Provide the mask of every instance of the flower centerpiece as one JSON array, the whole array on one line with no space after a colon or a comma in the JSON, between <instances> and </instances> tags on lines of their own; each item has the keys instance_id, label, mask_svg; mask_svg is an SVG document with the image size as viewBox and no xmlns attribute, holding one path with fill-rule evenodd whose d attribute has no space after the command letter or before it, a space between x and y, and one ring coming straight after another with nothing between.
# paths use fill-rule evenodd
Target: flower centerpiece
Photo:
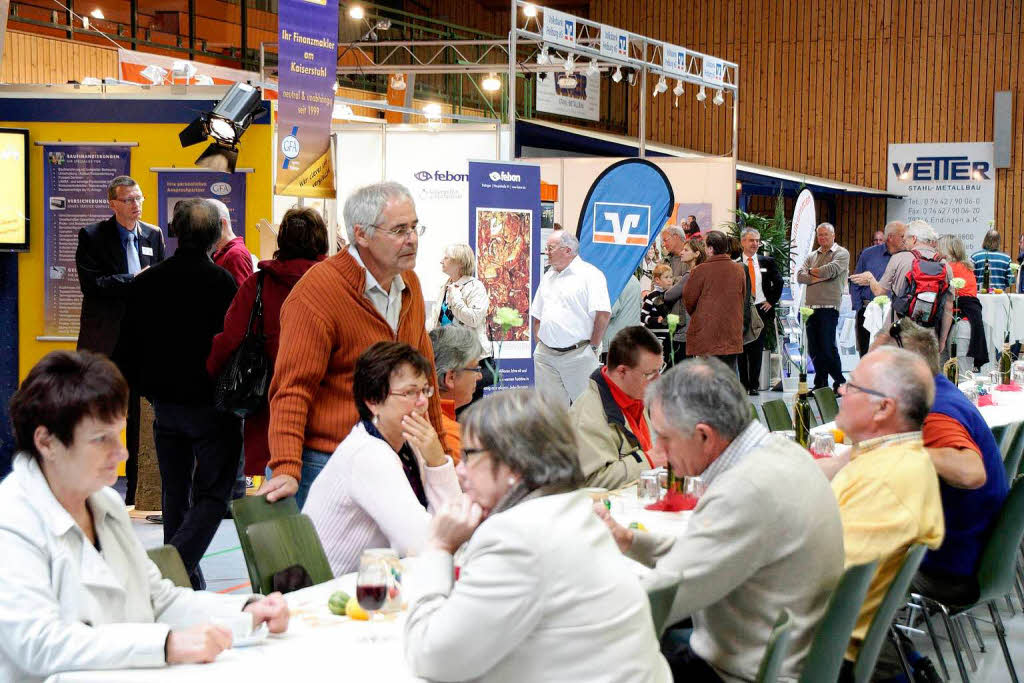
<instances>
[{"instance_id":1,"label":"flower centerpiece","mask_svg":"<svg viewBox=\"0 0 1024 683\"><path fill-rule=\"evenodd\" d=\"M674 335L680 321L680 318L678 314L669 314L666 316L666 320L668 327L668 338L667 340L669 345L671 365L674 367L675 363L674 348L675 350L674 339Z\"/></svg>"},{"instance_id":2,"label":"flower centerpiece","mask_svg":"<svg viewBox=\"0 0 1024 683\"><path fill-rule=\"evenodd\" d=\"M518 310L508 307L498 307L492 317L492 322L500 328L501 334L498 345L498 351L495 358L495 364L494 373L496 386L501 386L502 382L501 369L501 358L503 343L508 337L509 330L515 327L522 326L524 321Z\"/></svg>"}]
</instances>

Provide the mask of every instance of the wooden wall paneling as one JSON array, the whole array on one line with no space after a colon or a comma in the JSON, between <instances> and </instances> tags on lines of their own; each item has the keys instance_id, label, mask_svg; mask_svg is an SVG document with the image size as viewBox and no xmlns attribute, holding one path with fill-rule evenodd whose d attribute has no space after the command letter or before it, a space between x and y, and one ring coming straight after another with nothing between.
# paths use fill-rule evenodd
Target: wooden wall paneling
<instances>
[{"instance_id":1,"label":"wooden wall paneling","mask_svg":"<svg viewBox=\"0 0 1024 683\"><path fill-rule=\"evenodd\" d=\"M103 77L117 75L117 50L17 31L9 31L5 40L3 57L0 61L0 81L15 84L63 83L69 80L80 80L87 76Z\"/></svg>"}]
</instances>

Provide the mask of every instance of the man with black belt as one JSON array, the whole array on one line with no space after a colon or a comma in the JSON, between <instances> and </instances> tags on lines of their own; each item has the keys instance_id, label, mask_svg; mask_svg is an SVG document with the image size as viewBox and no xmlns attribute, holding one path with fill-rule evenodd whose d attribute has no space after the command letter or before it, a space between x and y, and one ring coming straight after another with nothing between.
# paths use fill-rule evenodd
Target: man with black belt
<instances>
[{"instance_id":1,"label":"man with black belt","mask_svg":"<svg viewBox=\"0 0 1024 683\"><path fill-rule=\"evenodd\" d=\"M135 180L128 176L117 176L110 182L107 189L108 199L113 215L106 220L81 228L76 251L76 269L83 296L77 349L94 351L112 357L121 335L121 325L127 311L130 293L136 274L164 260L164 237L159 227L140 221L144 196ZM126 464L127 487L125 504L134 505L137 476L140 412L139 395L135 386L131 386L126 431L126 445L129 455Z\"/></svg>"},{"instance_id":2,"label":"man with black belt","mask_svg":"<svg viewBox=\"0 0 1024 683\"><path fill-rule=\"evenodd\" d=\"M836 332L843 287L846 282L849 268L849 251L835 243L835 229L830 223L822 223L817 226L816 233L818 248L808 255L797 276L798 282L806 285L804 306L815 310L806 323L807 349L815 368L814 389L828 386L829 375L833 378L833 390L845 382L836 337Z\"/></svg>"},{"instance_id":3,"label":"man with black belt","mask_svg":"<svg viewBox=\"0 0 1024 683\"><path fill-rule=\"evenodd\" d=\"M887 223L883 232L876 232L876 237L883 234L883 241L866 248L861 253L857 261L854 275L868 271L877 279L881 279L892 256L904 250L904 234L907 226L898 220ZM851 279L849 287L852 305L856 313L856 341L858 353L862 357L867 353L870 343L870 334L864 326L864 318L867 306L876 296L868 285L859 285Z\"/></svg>"},{"instance_id":4,"label":"man with black belt","mask_svg":"<svg viewBox=\"0 0 1024 683\"><path fill-rule=\"evenodd\" d=\"M603 334L609 323L611 309L606 280L600 270L582 260L578 254L579 240L566 230L555 230L548 238L546 248L550 269L544 274L531 307L533 333L538 341L534 354L535 385L537 390L567 406L587 388L590 374L599 367L598 355Z\"/></svg>"},{"instance_id":5,"label":"man with black belt","mask_svg":"<svg viewBox=\"0 0 1024 683\"><path fill-rule=\"evenodd\" d=\"M743 353L738 357L739 377L749 396L758 396L758 390L765 336L775 321L775 307L781 297L783 281L774 259L765 255L757 255L761 242L759 230L746 227L741 234L740 242L743 251L741 257L737 260L744 268L757 311L764 324L764 328L758 338L744 345Z\"/></svg>"}]
</instances>

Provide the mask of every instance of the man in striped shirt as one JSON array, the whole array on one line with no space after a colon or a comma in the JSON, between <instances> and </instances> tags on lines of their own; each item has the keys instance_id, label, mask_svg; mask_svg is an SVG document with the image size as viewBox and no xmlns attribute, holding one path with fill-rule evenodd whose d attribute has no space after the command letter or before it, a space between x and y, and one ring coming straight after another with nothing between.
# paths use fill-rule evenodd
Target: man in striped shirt
<instances>
[{"instance_id":1,"label":"man in striped shirt","mask_svg":"<svg viewBox=\"0 0 1024 683\"><path fill-rule=\"evenodd\" d=\"M1008 285L1009 267L1011 260L1008 254L1000 252L1001 240L999 232L994 229L985 234L982 245L982 249L972 254L971 257L979 287L983 286L983 278L986 262L989 268L989 289L1006 289Z\"/></svg>"}]
</instances>

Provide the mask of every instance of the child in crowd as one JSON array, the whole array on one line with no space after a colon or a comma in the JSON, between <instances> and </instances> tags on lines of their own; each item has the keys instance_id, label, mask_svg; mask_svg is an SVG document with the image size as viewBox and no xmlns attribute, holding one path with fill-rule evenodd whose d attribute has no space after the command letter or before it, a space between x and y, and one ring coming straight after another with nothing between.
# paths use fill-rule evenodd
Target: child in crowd
<instances>
[{"instance_id":1,"label":"child in crowd","mask_svg":"<svg viewBox=\"0 0 1024 683\"><path fill-rule=\"evenodd\" d=\"M658 264L652 272L652 289L644 298L641 313L641 323L652 331L662 344L663 348L667 348L668 330L667 316L670 308L664 301L664 292L673 285L671 266L665 264Z\"/></svg>"}]
</instances>

